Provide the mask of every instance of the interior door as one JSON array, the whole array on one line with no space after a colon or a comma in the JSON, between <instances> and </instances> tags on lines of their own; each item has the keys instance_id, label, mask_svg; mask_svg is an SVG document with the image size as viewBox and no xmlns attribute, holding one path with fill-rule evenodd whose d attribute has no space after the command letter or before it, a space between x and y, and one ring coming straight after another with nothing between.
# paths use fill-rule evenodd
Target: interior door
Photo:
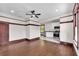
<instances>
[{"instance_id":1,"label":"interior door","mask_svg":"<svg viewBox=\"0 0 79 59\"><path fill-rule=\"evenodd\" d=\"M8 23L0 22L0 45L6 45L9 41L9 24Z\"/></svg>"},{"instance_id":2,"label":"interior door","mask_svg":"<svg viewBox=\"0 0 79 59\"><path fill-rule=\"evenodd\" d=\"M73 22L74 28L74 36L73 39L74 37L74 42L76 47L79 48L79 38L78 40L79 36L78 37L79 33L79 3L76 3L73 10L74 18L73 16L74 24Z\"/></svg>"}]
</instances>

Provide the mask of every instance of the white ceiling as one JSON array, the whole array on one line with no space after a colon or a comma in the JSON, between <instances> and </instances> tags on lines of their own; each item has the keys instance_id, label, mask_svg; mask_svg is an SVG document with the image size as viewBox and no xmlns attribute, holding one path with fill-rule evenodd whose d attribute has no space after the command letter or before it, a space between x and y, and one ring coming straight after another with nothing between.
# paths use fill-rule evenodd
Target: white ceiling
<instances>
[{"instance_id":1,"label":"white ceiling","mask_svg":"<svg viewBox=\"0 0 79 59\"><path fill-rule=\"evenodd\" d=\"M11 17L11 16L15 18L16 20L16 18L20 18L22 20L28 20L25 18L29 18L31 17L24 14L29 13L29 11L34 10L37 12L35 13L40 13L42 14L38 17L40 18L33 18L36 20L41 22L45 21L49 19L50 20L52 18L57 17L63 15L63 14L72 13L73 7L74 4L72 3L0 3L0 13L3 13L1 14L0 15L5 14ZM14 13L9 12L12 10L14 10ZM56 12L56 10L57 8L58 12ZM52 19L52 20L53 20L54 19Z\"/></svg>"}]
</instances>

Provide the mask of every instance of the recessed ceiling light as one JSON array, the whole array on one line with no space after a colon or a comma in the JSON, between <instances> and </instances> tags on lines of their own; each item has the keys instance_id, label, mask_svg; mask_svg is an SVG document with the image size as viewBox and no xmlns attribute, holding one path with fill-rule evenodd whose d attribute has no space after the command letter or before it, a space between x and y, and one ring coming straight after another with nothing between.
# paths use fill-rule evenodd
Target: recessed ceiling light
<instances>
[{"instance_id":1,"label":"recessed ceiling light","mask_svg":"<svg viewBox=\"0 0 79 59\"><path fill-rule=\"evenodd\" d=\"M58 12L58 9L56 9L56 12Z\"/></svg>"},{"instance_id":2,"label":"recessed ceiling light","mask_svg":"<svg viewBox=\"0 0 79 59\"><path fill-rule=\"evenodd\" d=\"M12 13L14 13L14 10L9 11Z\"/></svg>"}]
</instances>

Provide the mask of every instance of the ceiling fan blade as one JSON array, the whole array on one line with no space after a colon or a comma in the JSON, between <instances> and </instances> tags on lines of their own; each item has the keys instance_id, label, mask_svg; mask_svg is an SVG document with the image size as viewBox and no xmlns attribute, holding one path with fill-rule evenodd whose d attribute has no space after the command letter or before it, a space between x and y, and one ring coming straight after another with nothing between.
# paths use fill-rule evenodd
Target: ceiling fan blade
<instances>
[{"instance_id":1,"label":"ceiling fan blade","mask_svg":"<svg viewBox=\"0 0 79 59\"><path fill-rule=\"evenodd\" d=\"M41 15L40 12L39 14L35 14L37 15Z\"/></svg>"},{"instance_id":2,"label":"ceiling fan blade","mask_svg":"<svg viewBox=\"0 0 79 59\"><path fill-rule=\"evenodd\" d=\"M25 14L28 15L33 15L31 14Z\"/></svg>"},{"instance_id":3,"label":"ceiling fan blade","mask_svg":"<svg viewBox=\"0 0 79 59\"><path fill-rule=\"evenodd\" d=\"M36 18L40 18L36 15L35 16Z\"/></svg>"}]
</instances>

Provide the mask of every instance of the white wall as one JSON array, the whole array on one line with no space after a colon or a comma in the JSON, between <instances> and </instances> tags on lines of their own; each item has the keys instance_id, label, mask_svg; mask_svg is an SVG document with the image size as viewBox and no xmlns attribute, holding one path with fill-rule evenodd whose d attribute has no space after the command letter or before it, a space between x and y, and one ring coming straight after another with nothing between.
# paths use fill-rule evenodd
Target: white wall
<instances>
[{"instance_id":1,"label":"white wall","mask_svg":"<svg viewBox=\"0 0 79 59\"><path fill-rule=\"evenodd\" d=\"M19 21L14 19L4 18L5 17L0 17L0 21L10 22L13 23L25 24L27 23L25 22Z\"/></svg>"},{"instance_id":2,"label":"white wall","mask_svg":"<svg viewBox=\"0 0 79 59\"><path fill-rule=\"evenodd\" d=\"M49 23L45 24L45 31L55 31L54 28L54 26L60 26L60 23L58 22L52 22L54 23ZM53 37L53 32L46 32L46 37Z\"/></svg>"},{"instance_id":3,"label":"white wall","mask_svg":"<svg viewBox=\"0 0 79 59\"><path fill-rule=\"evenodd\" d=\"M31 39L35 38L40 37L40 26L33 26L31 25L27 26L23 26L10 24L9 27L9 41L11 41L25 38L30 39Z\"/></svg>"},{"instance_id":4,"label":"white wall","mask_svg":"<svg viewBox=\"0 0 79 59\"><path fill-rule=\"evenodd\" d=\"M25 26L26 28L26 38L30 39L30 27L29 26Z\"/></svg>"},{"instance_id":5,"label":"white wall","mask_svg":"<svg viewBox=\"0 0 79 59\"><path fill-rule=\"evenodd\" d=\"M66 42L73 43L73 23L67 23L63 24L60 24L60 41Z\"/></svg>"},{"instance_id":6,"label":"white wall","mask_svg":"<svg viewBox=\"0 0 79 59\"><path fill-rule=\"evenodd\" d=\"M52 25L53 30L55 26L60 26L60 22L55 22L53 23L52 24Z\"/></svg>"},{"instance_id":7,"label":"white wall","mask_svg":"<svg viewBox=\"0 0 79 59\"><path fill-rule=\"evenodd\" d=\"M9 41L11 41L21 39L26 38L26 27L24 26L19 25L9 24ZM25 24L26 22L19 21L14 19L4 18L5 17L0 17L0 21L2 21L14 23Z\"/></svg>"},{"instance_id":8,"label":"white wall","mask_svg":"<svg viewBox=\"0 0 79 59\"><path fill-rule=\"evenodd\" d=\"M73 43L73 23L62 23L64 24L60 24L60 41L66 42ZM64 22L68 21L73 20L72 17L64 17L66 18L62 18L61 17L60 22Z\"/></svg>"},{"instance_id":9,"label":"white wall","mask_svg":"<svg viewBox=\"0 0 79 59\"><path fill-rule=\"evenodd\" d=\"M35 24L39 25L41 24L37 21L30 20L25 23L27 24Z\"/></svg>"},{"instance_id":10,"label":"white wall","mask_svg":"<svg viewBox=\"0 0 79 59\"><path fill-rule=\"evenodd\" d=\"M33 38L40 37L40 26L25 26L19 25L9 24L9 41L11 41L25 38L32 39ZM26 22L20 21L12 19L1 17L0 16L0 21L11 22L12 23L25 24L30 24L28 23L33 24L41 25L39 24L41 23L33 22L34 21Z\"/></svg>"},{"instance_id":11,"label":"white wall","mask_svg":"<svg viewBox=\"0 0 79 59\"><path fill-rule=\"evenodd\" d=\"M52 25L52 23L48 23L46 24L45 25L45 31L52 31L53 30Z\"/></svg>"},{"instance_id":12,"label":"white wall","mask_svg":"<svg viewBox=\"0 0 79 59\"><path fill-rule=\"evenodd\" d=\"M9 41L11 41L21 39L26 38L26 27L24 26L11 24L9 26ZM28 33L28 35L29 35L29 34Z\"/></svg>"},{"instance_id":13,"label":"white wall","mask_svg":"<svg viewBox=\"0 0 79 59\"><path fill-rule=\"evenodd\" d=\"M49 23L45 24L45 31L53 31L54 30L54 26L60 26L60 23L58 22L52 22L54 23Z\"/></svg>"},{"instance_id":14,"label":"white wall","mask_svg":"<svg viewBox=\"0 0 79 59\"><path fill-rule=\"evenodd\" d=\"M40 25L40 23L36 21L32 21L28 22L31 24L35 24Z\"/></svg>"},{"instance_id":15,"label":"white wall","mask_svg":"<svg viewBox=\"0 0 79 59\"><path fill-rule=\"evenodd\" d=\"M26 37L27 39L31 39L35 38L40 37L40 26L36 26L30 25L28 26L26 26ZM41 24L37 22L32 20L33 21L29 20L31 21L27 21L26 24L35 24L39 25Z\"/></svg>"},{"instance_id":16,"label":"white wall","mask_svg":"<svg viewBox=\"0 0 79 59\"><path fill-rule=\"evenodd\" d=\"M30 39L40 37L40 26L34 26L30 25Z\"/></svg>"},{"instance_id":17,"label":"white wall","mask_svg":"<svg viewBox=\"0 0 79 59\"><path fill-rule=\"evenodd\" d=\"M68 17L60 18L60 22L70 21L73 20L73 16Z\"/></svg>"}]
</instances>

